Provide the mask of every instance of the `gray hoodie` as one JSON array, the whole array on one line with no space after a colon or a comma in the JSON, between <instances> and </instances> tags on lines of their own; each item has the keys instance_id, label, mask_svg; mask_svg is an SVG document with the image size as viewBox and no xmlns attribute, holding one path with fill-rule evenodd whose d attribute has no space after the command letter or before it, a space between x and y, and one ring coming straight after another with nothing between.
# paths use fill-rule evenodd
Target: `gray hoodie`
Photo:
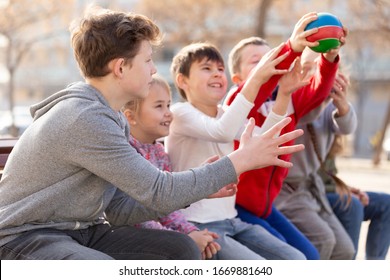
<instances>
[{"instance_id":1,"label":"gray hoodie","mask_svg":"<svg viewBox=\"0 0 390 280\"><path fill-rule=\"evenodd\" d=\"M223 186L236 181L237 177L233 165L227 157L207 166L177 173L163 172L157 169L139 154L128 142L129 128L127 122L122 114L111 109L102 95L95 89L89 85L79 82L51 96L42 102L31 107L31 111L34 121L19 139L8 160L0 184L0 246L17 237L20 233L38 228L75 229L85 228L91 225L108 221L111 225L129 225L152 219L184 207L217 191Z\"/></svg>"}]
</instances>

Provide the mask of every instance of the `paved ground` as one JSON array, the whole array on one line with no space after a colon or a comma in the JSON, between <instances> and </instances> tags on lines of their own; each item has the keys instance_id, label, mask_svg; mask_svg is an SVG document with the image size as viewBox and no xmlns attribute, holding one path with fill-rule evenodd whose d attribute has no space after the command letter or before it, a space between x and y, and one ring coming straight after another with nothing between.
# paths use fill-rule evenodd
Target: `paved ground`
<instances>
[{"instance_id":1,"label":"paved ground","mask_svg":"<svg viewBox=\"0 0 390 280\"><path fill-rule=\"evenodd\" d=\"M354 186L366 191L374 191L390 193L390 161L384 160L381 161L380 165L376 166L373 165L371 160L350 158L339 158L336 163L338 167L340 177L345 181L352 186ZM357 259L364 260L364 255L365 240L369 222L364 222L362 226L357 257ZM390 251L387 255L387 259L390 260Z\"/></svg>"}]
</instances>

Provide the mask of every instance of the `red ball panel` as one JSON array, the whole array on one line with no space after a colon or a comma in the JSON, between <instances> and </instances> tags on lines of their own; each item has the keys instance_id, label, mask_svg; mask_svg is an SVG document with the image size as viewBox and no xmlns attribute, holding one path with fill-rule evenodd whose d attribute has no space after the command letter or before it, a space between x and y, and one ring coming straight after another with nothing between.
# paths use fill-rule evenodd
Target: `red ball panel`
<instances>
[{"instance_id":1,"label":"red ball panel","mask_svg":"<svg viewBox=\"0 0 390 280\"><path fill-rule=\"evenodd\" d=\"M338 39L344 35L343 33L343 29L341 27L335 26L325 26L319 28L318 32L315 33L305 38L309 41L312 42L320 40L329 38Z\"/></svg>"}]
</instances>

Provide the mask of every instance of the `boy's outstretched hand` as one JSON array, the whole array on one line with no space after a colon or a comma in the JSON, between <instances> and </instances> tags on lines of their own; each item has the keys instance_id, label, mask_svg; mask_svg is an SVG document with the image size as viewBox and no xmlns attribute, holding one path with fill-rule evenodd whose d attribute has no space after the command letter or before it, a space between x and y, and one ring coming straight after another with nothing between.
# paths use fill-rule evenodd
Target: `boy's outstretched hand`
<instances>
[{"instance_id":1,"label":"boy's outstretched hand","mask_svg":"<svg viewBox=\"0 0 390 280\"><path fill-rule=\"evenodd\" d=\"M284 42L277 47L270 50L263 56L259 62L251 72L248 78L248 81L255 80L259 83L262 84L268 81L272 76L277 75L282 75L288 72L288 69L277 69L276 66L280 64L289 54L289 51L279 56L280 51L284 48Z\"/></svg>"},{"instance_id":2,"label":"boy's outstretched hand","mask_svg":"<svg viewBox=\"0 0 390 280\"><path fill-rule=\"evenodd\" d=\"M255 124L253 117L250 119L241 138L239 148L229 155L238 176L239 175L246 171L265 167L273 165L288 168L292 167L292 163L287 161L282 160L278 157L281 155L289 154L301 151L305 148L303 144L287 146L280 146L303 135L303 130L299 129L283 134L281 134L282 129L289 123L291 122L291 118L287 117L276 124L263 134L259 136L254 136L252 135ZM281 135L275 139L274 135Z\"/></svg>"}]
</instances>

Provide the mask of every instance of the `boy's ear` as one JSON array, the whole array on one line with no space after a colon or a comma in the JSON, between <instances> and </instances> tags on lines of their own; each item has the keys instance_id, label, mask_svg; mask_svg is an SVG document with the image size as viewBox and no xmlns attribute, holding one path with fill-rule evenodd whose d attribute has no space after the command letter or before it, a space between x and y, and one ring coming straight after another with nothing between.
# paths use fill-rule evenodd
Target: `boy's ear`
<instances>
[{"instance_id":1,"label":"boy's ear","mask_svg":"<svg viewBox=\"0 0 390 280\"><path fill-rule=\"evenodd\" d=\"M176 77L176 83L179 88L185 91L188 89L187 80L187 79L183 74L179 73Z\"/></svg>"},{"instance_id":2,"label":"boy's ear","mask_svg":"<svg viewBox=\"0 0 390 280\"><path fill-rule=\"evenodd\" d=\"M233 74L231 78L233 83L235 84L239 84L243 81L242 80L239 74L235 73L237 74Z\"/></svg>"},{"instance_id":3,"label":"boy's ear","mask_svg":"<svg viewBox=\"0 0 390 280\"><path fill-rule=\"evenodd\" d=\"M112 71L116 77L122 77L123 71L124 59L122 58L117 58L119 59L114 59L111 63Z\"/></svg>"}]
</instances>

